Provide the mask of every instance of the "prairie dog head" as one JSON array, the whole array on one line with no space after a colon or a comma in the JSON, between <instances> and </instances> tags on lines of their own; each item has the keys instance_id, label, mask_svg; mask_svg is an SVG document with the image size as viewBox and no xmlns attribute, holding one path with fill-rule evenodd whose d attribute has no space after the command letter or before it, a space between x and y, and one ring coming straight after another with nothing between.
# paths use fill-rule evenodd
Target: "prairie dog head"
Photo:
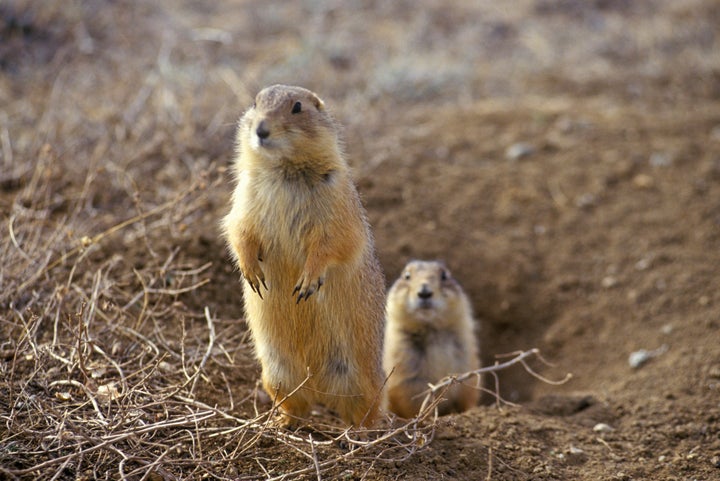
<instances>
[{"instance_id":1,"label":"prairie dog head","mask_svg":"<svg viewBox=\"0 0 720 481\"><path fill-rule=\"evenodd\" d=\"M392 286L388 294L387 307L389 322L400 322L407 327L415 325L431 324L436 327L441 327L453 324L458 317L463 317L469 310L469 305L466 297L461 288L443 262L437 261L425 261L413 260L406 265L401 275Z\"/></svg>"},{"instance_id":2,"label":"prairie dog head","mask_svg":"<svg viewBox=\"0 0 720 481\"><path fill-rule=\"evenodd\" d=\"M301 87L281 85L275 85L265 88L257 94L253 106L248 109L241 118L238 130L238 143L241 151L248 150L267 161L282 161L301 164L305 163L316 164L328 154L328 150L337 149L337 134L335 124L325 107L324 102L313 92Z\"/></svg>"}]
</instances>

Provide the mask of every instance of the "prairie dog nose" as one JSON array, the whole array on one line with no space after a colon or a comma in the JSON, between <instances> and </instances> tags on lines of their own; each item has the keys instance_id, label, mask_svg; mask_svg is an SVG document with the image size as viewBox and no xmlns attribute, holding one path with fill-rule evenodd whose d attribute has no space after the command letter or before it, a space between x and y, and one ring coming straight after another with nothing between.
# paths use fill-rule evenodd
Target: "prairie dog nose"
<instances>
[{"instance_id":1,"label":"prairie dog nose","mask_svg":"<svg viewBox=\"0 0 720 481\"><path fill-rule=\"evenodd\" d=\"M261 139L265 139L270 136L270 131L268 127L267 122L264 120L259 123L259 124L256 130L256 132L257 136Z\"/></svg>"},{"instance_id":2,"label":"prairie dog nose","mask_svg":"<svg viewBox=\"0 0 720 481\"><path fill-rule=\"evenodd\" d=\"M417 295L422 299L428 299L433 296L433 292L428 285L429 284L423 284L421 288L418 292Z\"/></svg>"}]
</instances>

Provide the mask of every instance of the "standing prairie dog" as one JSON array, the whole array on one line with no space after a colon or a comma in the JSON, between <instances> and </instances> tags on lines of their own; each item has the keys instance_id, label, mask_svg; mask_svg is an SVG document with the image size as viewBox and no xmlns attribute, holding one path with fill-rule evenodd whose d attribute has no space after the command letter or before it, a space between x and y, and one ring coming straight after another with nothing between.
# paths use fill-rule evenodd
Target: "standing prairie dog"
<instances>
[{"instance_id":1,"label":"standing prairie dog","mask_svg":"<svg viewBox=\"0 0 720 481\"><path fill-rule=\"evenodd\" d=\"M467 296L442 262L414 260L408 263L400 277L395 281L388 294L386 310L385 344L383 364L388 379L387 386L390 410L405 418L412 417L419 413L429 383L434 383L447 376L479 369L478 350L471 307ZM439 413L462 412L477 404L479 399L479 379L472 378L464 383L450 386L439 406Z\"/></svg>"},{"instance_id":2,"label":"standing prairie dog","mask_svg":"<svg viewBox=\"0 0 720 481\"><path fill-rule=\"evenodd\" d=\"M230 212L224 219L224 231L232 256L243 277L245 313L262 369L262 380L265 390L280 404L280 425L289 425L306 416L314 403L321 403L335 410L345 422L356 426L372 424L381 405L384 376L381 363L385 289L384 279L374 251L373 238L347 164L339 147L336 124L326 110L323 101L311 91L298 87L275 85L259 91L252 107L246 111L239 122L235 165L237 181Z\"/></svg>"}]
</instances>

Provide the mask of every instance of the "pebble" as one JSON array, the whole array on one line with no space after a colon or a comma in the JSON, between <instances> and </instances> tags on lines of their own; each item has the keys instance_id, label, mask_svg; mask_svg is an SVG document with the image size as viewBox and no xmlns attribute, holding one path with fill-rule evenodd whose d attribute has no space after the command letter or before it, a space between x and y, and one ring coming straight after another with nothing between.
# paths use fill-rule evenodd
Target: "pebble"
<instances>
[{"instance_id":1,"label":"pebble","mask_svg":"<svg viewBox=\"0 0 720 481\"><path fill-rule=\"evenodd\" d=\"M602 279L601 283L602 287L606 288L610 288L615 286L618 282L616 278L612 276L607 276Z\"/></svg>"},{"instance_id":2,"label":"pebble","mask_svg":"<svg viewBox=\"0 0 720 481\"><path fill-rule=\"evenodd\" d=\"M652 257L644 257L638 261L634 264L635 269L640 271L648 269L650 266L652 261Z\"/></svg>"},{"instance_id":3,"label":"pebble","mask_svg":"<svg viewBox=\"0 0 720 481\"><path fill-rule=\"evenodd\" d=\"M589 207L595 205L596 201L595 195L591 193L585 193L575 198L575 205L580 208Z\"/></svg>"},{"instance_id":4,"label":"pebble","mask_svg":"<svg viewBox=\"0 0 720 481\"><path fill-rule=\"evenodd\" d=\"M637 174L632 180L633 185L638 188L645 189L651 188L654 184L654 179L650 176L646 174Z\"/></svg>"},{"instance_id":5,"label":"pebble","mask_svg":"<svg viewBox=\"0 0 720 481\"><path fill-rule=\"evenodd\" d=\"M636 351L631 353L628 360L629 366L636 369L640 367L652 358L660 355L667 351L668 347L667 345L663 344L660 348L650 351L643 349Z\"/></svg>"},{"instance_id":6,"label":"pebble","mask_svg":"<svg viewBox=\"0 0 720 481\"><path fill-rule=\"evenodd\" d=\"M671 165L673 161L672 155L666 152L655 152L650 155L649 162L651 166L658 167L663 167Z\"/></svg>"},{"instance_id":7,"label":"pebble","mask_svg":"<svg viewBox=\"0 0 720 481\"><path fill-rule=\"evenodd\" d=\"M535 153L535 147L531 144L524 142L519 142L510 146L506 149L505 154L506 158L510 160L517 160L521 158L527 157Z\"/></svg>"},{"instance_id":8,"label":"pebble","mask_svg":"<svg viewBox=\"0 0 720 481\"><path fill-rule=\"evenodd\" d=\"M637 368L641 366L651 358L650 352L646 350L642 349L631 353L628 360L629 364L632 368Z\"/></svg>"},{"instance_id":9,"label":"pebble","mask_svg":"<svg viewBox=\"0 0 720 481\"><path fill-rule=\"evenodd\" d=\"M593 431L596 432L610 432L614 430L614 428L613 428L607 424L603 423L598 423L593 427Z\"/></svg>"}]
</instances>

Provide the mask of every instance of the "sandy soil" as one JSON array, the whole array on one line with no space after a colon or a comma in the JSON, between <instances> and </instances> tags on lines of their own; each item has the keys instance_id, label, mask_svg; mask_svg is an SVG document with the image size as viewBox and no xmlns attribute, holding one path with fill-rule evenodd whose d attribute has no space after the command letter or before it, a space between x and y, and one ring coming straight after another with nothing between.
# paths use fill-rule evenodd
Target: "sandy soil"
<instances>
[{"instance_id":1,"label":"sandy soil","mask_svg":"<svg viewBox=\"0 0 720 481\"><path fill-rule=\"evenodd\" d=\"M219 347L203 366L204 376L193 386L195 398L242 417L269 406L256 389L258 374L246 336L238 278L229 262L217 226L229 205L234 123L259 88L277 82L300 84L321 94L343 127L346 149L375 233L378 253L389 283L410 258L443 258L471 297L479 323L484 365L493 364L496 354L538 348L553 367L536 362L531 366L553 381L572 373L572 380L559 386L540 381L518 367L499 373L500 395L516 404L497 407L489 396L475 410L439 419L433 441L402 462L345 457L325 470L325 479L680 480L720 478L720 39L720 8L711 0L629 2L618 0L518 0L499 6L494 2L253 2L70 2L62 8L18 0L0 4L0 164L2 355L0 477L36 478L24 470L38 463L15 418L22 409L10 401L19 392L33 392L62 407L63 396L53 398L52 379L76 379L77 371L56 368L59 340L72 347L73 319L88 317L82 306L98 304L95 325L85 328L108 353L129 360L140 338L120 335L111 325L132 327L174 363L206 348L205 306L213 316ZM265 478L304 468L309 460L266 437L225 476ZM99 476L70 463L59 472L59 480ZM150 476L175 479L185 472L170 463ZM630 355L643 349L654 354L638 367L629 366ZM50 346L55 358L33 353L33 346ZM133 215L142 220L112 230ZM165 376L182 382L181 369ZM321 452L330 459L342 446ZM273 470L264 475L259 458ZM98 474L117 479L116 470Z\"/></svg>"}]
</instances>

